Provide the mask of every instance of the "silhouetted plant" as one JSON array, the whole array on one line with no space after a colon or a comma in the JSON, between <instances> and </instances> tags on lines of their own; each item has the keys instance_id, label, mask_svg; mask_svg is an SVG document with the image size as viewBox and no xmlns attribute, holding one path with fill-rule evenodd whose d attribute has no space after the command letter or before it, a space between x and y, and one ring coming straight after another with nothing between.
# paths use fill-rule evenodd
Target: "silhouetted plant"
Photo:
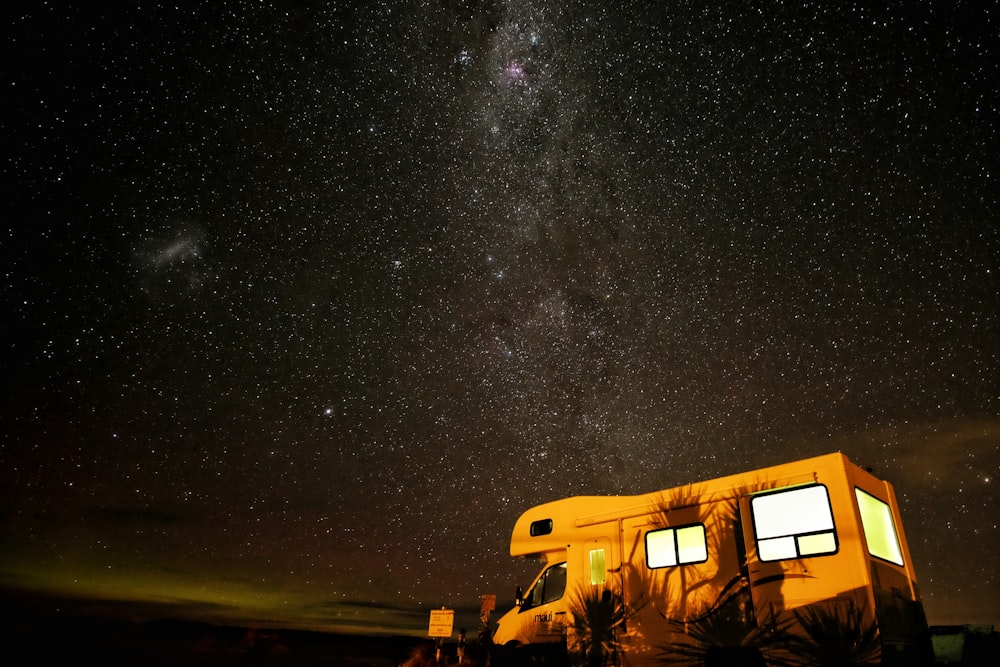
<instances>
[{"instance_id":1,"label":"silhouetted plant","mask_svg":"<svg viewBox=\"0 0 1000 667\"><path fill-rule=\"evenodd\" d=\"M667 619L668 624L677 639L661 646L660 659L664 664L697 667L704 665L742 665L749 667L764 664L763 655L768 647L779 644L786 640L789 623L780 623L773 615L761 623L752 615L752 604L745 581L740 580L732 587L722 591L717 601L702 612L685 620ZM770 664L785 667L785 663L779 660Z\"/></svg>"},{"instance_id":2,"label":"silhouetted plant","mask_svg":"<svg viewBox=\"0 0 1000 667\"><path fill-rule=\"evenodd\" d=\"M789 652L800 660L799 664L821 667L856 667L881 664L881 648L878 630L875 623L861 607L851 601L846 605L817 605L795 610L794 615L804 634L790 637L788 643Z\"/></svg>"},{"instance_id":3,"label":"silhouetted plant","mask_svg":"<svg viewBox=\"0 0 1000 667\"><path fill-rule=\"evenodd\" d=\"M610 662L615 663L615 657L620 649L616 634L623 626L628 615L621 601L621 597L614 595L611 589L600 586L595 586L577 594L570 602L570 610L572 614L572 644L568 647L571 663L591 667L602 667Z\"/></svg>"},{"instance_id":4,"label":"silhouetted plant","mask_svg":"<svg viewBox=\"0 0 1000 667\"><path fill-rule=\"evenodd\" d=\"M420 643L411 649L408 659L403 663L403 667L439 667L436 657L436 648L433 644L427 643Z\"/></svg>"}]
</instances>

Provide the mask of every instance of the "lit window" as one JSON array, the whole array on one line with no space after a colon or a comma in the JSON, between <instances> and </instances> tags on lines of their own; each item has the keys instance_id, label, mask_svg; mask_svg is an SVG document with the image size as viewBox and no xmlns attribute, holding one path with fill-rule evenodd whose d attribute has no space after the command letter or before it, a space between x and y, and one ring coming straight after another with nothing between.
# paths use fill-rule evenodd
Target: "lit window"
<instances>
[{"instance_id":1,"label":"lit window","mask_svg":"<svg viewBox=\"0 0 1000 667\"><path fill-rule=\"evenodd\" d=\"M590 583L593 585L604 584L606 579L606 570L605 549L596 549L590 551Z\"/></svg>"},{"instance_id":2,"label":"lit window","mask_svg":"<svg viewBox=\"0 0 1000 667\"><path fill-rule=\"evenodd\" d=\"M865 536L870 555L903 566L903 560L900 545L895 528L890 507L882 501L856 487L856 493Z\"/></svg>"},{"instance_id":3,"label":"lit window","mask_svg":"<svg viewBox=\"0 0 1000 667\"><path fill-rule=\"evenodd\" d=\"M756 496L751 499L755 535L757 539L758 558L762 561L771 561L834 553L837 549L837 540L827 489L823 485L802 486Z\"/></svg>"},{"instance_id":4,"label":"lit window","mask_svg":"<svg viewBox=\"0 0 1000 667\"><path fill-rule=\"evenodd\" d=\"M701 523L677 528L669 528L648 532L645 537L647 566L652 569L671 566L704 562L708 559L705 529Z\"/></svg>"}]
</instances>

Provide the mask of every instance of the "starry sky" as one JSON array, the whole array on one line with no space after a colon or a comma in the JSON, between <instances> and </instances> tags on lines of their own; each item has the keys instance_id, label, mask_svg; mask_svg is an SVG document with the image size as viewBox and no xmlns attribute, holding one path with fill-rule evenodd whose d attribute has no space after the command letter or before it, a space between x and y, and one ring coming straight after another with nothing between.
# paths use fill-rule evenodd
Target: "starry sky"
<instances>
[{"instance_id":1,"label":"starry sky","mask_svg":"<svg viewBox=\"0 0 1000 667\"><path fill-rule=\"evenodd\" d=\"M14 3L6 8L3 143L3 391L0 426L0 586L76 599L90 611L329 630L426 631L428 610L446 606L475 614L485 593L505 607L540 566L508 557L510 531L521 510L569 494L639 494L836 450L895 484L930 623L1000 623L1000 268L997 8L961 0L869 3L543 0L385 0L373 2L237 3Z\"/></svg>"}]
</instances>

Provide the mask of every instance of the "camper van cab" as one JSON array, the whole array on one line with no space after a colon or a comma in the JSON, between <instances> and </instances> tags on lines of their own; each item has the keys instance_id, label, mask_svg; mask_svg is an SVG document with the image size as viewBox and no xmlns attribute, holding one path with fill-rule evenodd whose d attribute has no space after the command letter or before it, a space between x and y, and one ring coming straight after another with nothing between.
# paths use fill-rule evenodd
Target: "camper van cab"
<instances>
[{"instance_id":1,"label":"camper van cab","mask_svg":"<svg viewBox=\"0 0 1000 667\"><path fill-rule=\"evenodd\" d=\"M922 665L933 662L929 634L893 487L835 453L644 495L570 497L526 510L514 525L510 555L542 560L543 568L524 594L518 591L516 606L501 617L493 634L495 664L546 660L622 665L665 664L820 664L838 655L848 664Z\"/></svg>"}]
</instances>

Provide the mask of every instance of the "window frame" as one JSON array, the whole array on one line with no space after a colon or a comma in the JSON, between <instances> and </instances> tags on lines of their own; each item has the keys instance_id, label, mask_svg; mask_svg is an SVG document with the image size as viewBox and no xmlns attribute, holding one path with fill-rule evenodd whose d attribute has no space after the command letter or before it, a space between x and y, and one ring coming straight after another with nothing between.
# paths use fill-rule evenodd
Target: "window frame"
<instances>
[{"instance_id":1,"label":"window frame","mask_svg":"<svg viewBox=\"0 0 1000 667\"><path fill-rule=\"evenodd\" d=\"M840 550L840 539L829 490L826 485L819 482L782 487L752 495L749 500L752 530L758 561L768 563L824 557L836 555ZM755 506L756 502L763 498L767 498L815 488L822 489L829 515L829 527L818 527L814 530L776 534L762 538L758 519L762 514L761 509ZM781 555L777 557L762 558L762 552L767 552L768 546L762 550L761 544L773 543L778 540L790 542L795 555ZM814 553L802 553L802 542L811 538L822 538L826 536L832 537L832 549Z\"/></svg>"},{"instance_id":2,"label":"window frame","mask_svg":"<svg viewBox=\"0 0 1000 667\"><path fill-rule=\"evenodd\" d=\"M707 530L704 523L696 522L675 526L668 526L648 531L644 534L644 552L646 568L652 570L701 564L709 560L709 551L707 537ZM655 565L650 564L649 536L668 531L672 532L672 541L673 555L675 562ZM678 531L697 527L701 529L702 545L704 553L704 558L697 560L681 560L681 554L680 541L678 537Z\"/></svg>"},{"instance_id":3,"label":"window frame","mask_svg":"<svg viewBox=\"0 0 1000 667\"><path fill-rule=\"evenodd\" d=\"M534 584L525 596L519 609L519 613L551 603L561 599L565 596L568 585L568 565L566 561L562 561L545 568L536 580ZM562 590L557 597L551 597L546 589L549 583L548 579L551 573L558 568L562 568L563 572ZM533 600L536 590L541 586L540 600L537 603Z\"/></svg>"},{"instance_id":4,"label":"window frame","mask_svg":"<svg viewBox=\"0 0 1000 667\"><path fill-rule=\"evenodd\" d=\"M905 563L902 541L896 523L896 519L893 513L891 505L859 486L855 486L855 498L858 505L858 510L861 521L861 527L865 540L866 550L871 557L898 567L904 567ZM884 516L888 517L889 525L895 548L895 553L898 557L899 562L872 552L872 542L869 531L869 525L865 520L866 513L861 504L861 498L859 494L863 494L870 499L877 502L879 506L885 510Z\"/></svg>"},{"instance_id":5,"label":"window frame","mask_svg":"<svg viewBox=\"0 0 1000 667\"><path fill-rule=\"evenodd\" d=\"M538 537L548 535L553 532L554 524L553 519L549 518L532 521L529 526L529 537Z\"/></svg>"}]
</instances>

